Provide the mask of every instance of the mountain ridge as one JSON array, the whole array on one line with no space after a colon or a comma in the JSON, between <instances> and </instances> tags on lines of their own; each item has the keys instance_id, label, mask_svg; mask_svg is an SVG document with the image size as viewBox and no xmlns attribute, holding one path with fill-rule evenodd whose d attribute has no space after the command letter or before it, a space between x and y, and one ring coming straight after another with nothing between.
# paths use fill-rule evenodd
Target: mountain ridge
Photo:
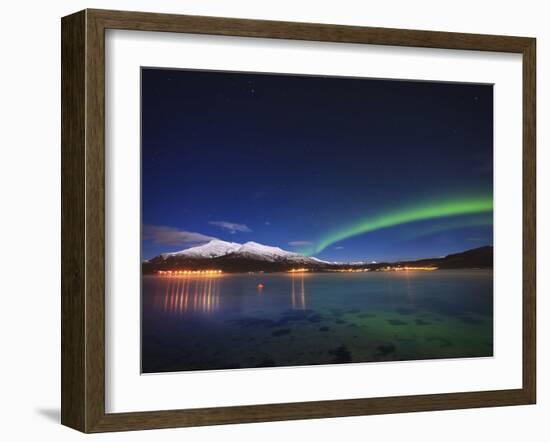
<instances>
[{"instance_id":1,"label":"mountain ridge","mask_svg":"<svg viewBox=\"0 0 550 442\"><path fill-rule=\"evenodd\" d=\"M228 242L217 239L213 239L207 243L199 246L195 246L178 252L166 253L160 255L161 259L179 258L216 258L230 255L241 256L272 261L284 259L321 262L327 263L314 257L310 258L295 252L287 251L275 246L270 246L251 241L241 244L233 242Z\"/></svg>"},{"instance_id":2,"label":"mountain ridge","mask_svg":"<svg viewBox=\"0 0 550 442\"><path fill-rule=\"evenodd\" d=\"M370 263L363 262L355 263L340 263L324 261L314 257L308 257L295 252L286 251L278 247L265 245L250 241L242 244L214 239L205 244L193 247L177 252L165 253L146 261L142 265L143 273L154 273L160 270L195 270L214 269L232 273L255 272L280 272L298 268L305 268L311 271L336 271L346 269L381 270L385 268L414 267L436 267L440 269L493 268L493 246L485 246L447 255L441 258L430 258L408 261Z\"/></svg>"}]
</instances>

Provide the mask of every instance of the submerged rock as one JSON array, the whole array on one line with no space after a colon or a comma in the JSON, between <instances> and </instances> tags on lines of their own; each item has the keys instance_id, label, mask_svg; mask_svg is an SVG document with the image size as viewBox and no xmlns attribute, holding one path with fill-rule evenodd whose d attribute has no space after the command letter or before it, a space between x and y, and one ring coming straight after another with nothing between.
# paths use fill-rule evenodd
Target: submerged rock
<instances>
[{"instance_id":1,"label":"submerged rock","mask_svg":"<svg viewBox=\"0 0 550 442\"><path fill-rule=\"evenodd\" d=\"M429 336L431 337L427 337L426 339L431 342L438 342L440 343L440 347L449 347L453 346L453 342L448 339L443 337L437 336Z\"/></svg>"},{"instance_id":2,"label":"submerged rock","mask_svg":"<svg viewBox=\"0 0 550 442\"><path fill-rule=\"evenodd\" d=\"M351 362L352 358L352 354L345 345L342 345L328 352L332 355L334 356L333 363L347 363Z\"/></svg>"},{"instance_id":3,"label":"submerged rock","mask_svg":"<svg viewBox=\"0 0 550 442\"><path fill-rule=\"evenodd\" d=\"M277 323L269 319L265 319L249 317L247 318L243 318L237 319L230 321L230 322L238 325L242 327L255 327L262 326L271 327Z\"/></svg>"},{"instance_id":4,"label":"submerged rock","mask_svg":"<svg viewBox=\"0 0 550 442\"><path fill-rule=\"evenodd\" d=\"M379 345L377 348L378 351L377 356L381 356L384 357L389 355L395 353L396 349L395 345L391 344L387 344L389 345Z\"/></svg>"},{"instance_id":5,"label":"submerged rock","mask_svg":"<svg viewBox=\"0 0 550 442\"><path fill-rule=\"evenodd\" d=\"M314 314L314 315L308 317L307 319L309 322L316 323L320 322L324 319L323 318L322 316L318 314Z\"/></svg>"}]
</instances>

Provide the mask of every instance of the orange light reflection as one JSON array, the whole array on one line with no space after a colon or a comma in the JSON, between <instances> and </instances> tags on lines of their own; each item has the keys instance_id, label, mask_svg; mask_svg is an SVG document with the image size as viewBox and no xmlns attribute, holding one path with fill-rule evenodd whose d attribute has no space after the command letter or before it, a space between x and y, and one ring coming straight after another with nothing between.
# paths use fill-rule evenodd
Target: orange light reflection
<instances>
[{"instance_id":1,"label":"orange light reflection","mask_svg":"<svg viewBox=\"0 0 550 442\"><path fill-rule=\"evenodd\" d=\"M163 293L159 293L159 296L164 298L161 302L157 304L165 313L175 315L182 315L188 312L200 312L209 314L219 308L219 289L220 279L214 276L209 277L193 278L171 278L166 281L165 289Z\"/></svg>"}]
</instances>

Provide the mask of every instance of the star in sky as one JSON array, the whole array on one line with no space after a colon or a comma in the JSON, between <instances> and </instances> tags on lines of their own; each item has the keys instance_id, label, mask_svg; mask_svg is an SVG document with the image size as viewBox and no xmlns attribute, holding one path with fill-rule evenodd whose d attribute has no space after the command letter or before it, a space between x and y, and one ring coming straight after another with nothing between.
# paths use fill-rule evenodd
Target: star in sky
<instances>
[{"instance_id":1,"label":"star in sky","mask_svg":"<svg viewBox=\"0 0 550 442\"><path fill-rule=\"evenodd\" d=\"M320 259L345 261L362 259L393 260L400 256L429 257L464 251L473 246L470 238L492 238L492 216L463 215L459 220L445 218L403 215L431 212L435 204L487 196L492 202L493 164L493 85L383 80L144 68L142 72L142 224L172 228L241 243L252 241L284 248L291 241L309 241L315 246L312 251ZM170 247L143 239L143 258L181 249L181 243ZM227 220L250 229L221 230L212 220ZM398 214L405 223L390 223Z\"/></svg>"}]
</instances>

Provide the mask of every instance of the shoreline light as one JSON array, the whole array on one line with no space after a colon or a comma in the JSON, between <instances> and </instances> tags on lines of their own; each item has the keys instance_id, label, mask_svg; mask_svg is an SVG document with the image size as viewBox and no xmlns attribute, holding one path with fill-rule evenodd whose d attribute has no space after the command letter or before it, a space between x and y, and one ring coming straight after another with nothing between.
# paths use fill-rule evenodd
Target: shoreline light
<instances>
[{"instance_id":1,"label":"shoreline light","mask_svg":"<svg viewBox=\"0 0 550 442\"><path fill-rule=\"evenodd\" d=\"M399 271L431 271L438 270L438 267L432 266L422 266L416 267L412 266L398 267L400 266L394 267L388 266L377 270L380 271L386 272Z\"/></svg>"},{"instance_id":2,"label":"shoreline light","mask_svg":"<svg viewBox=\"0 0 550 442\"><path fill-rule=\"evenodd\" d=\"M173 277L186 276L204 276L208 277L217 276L223 273L222 270L216 269L210 269L206 270L158 270L156 275L163 276Z\"/></svg>"},{"instance_id":3,"label":"shoreline light","mask_svg":"<svg viewBox=\"0 0 550 442\"><path fill-rule=\"evenodd\" d=\"M338 269L332 270L333 272L344 273L355 273L368 272L371 270L367 268L345 268L343 269Z\"/></svg>"}]
</instances>

